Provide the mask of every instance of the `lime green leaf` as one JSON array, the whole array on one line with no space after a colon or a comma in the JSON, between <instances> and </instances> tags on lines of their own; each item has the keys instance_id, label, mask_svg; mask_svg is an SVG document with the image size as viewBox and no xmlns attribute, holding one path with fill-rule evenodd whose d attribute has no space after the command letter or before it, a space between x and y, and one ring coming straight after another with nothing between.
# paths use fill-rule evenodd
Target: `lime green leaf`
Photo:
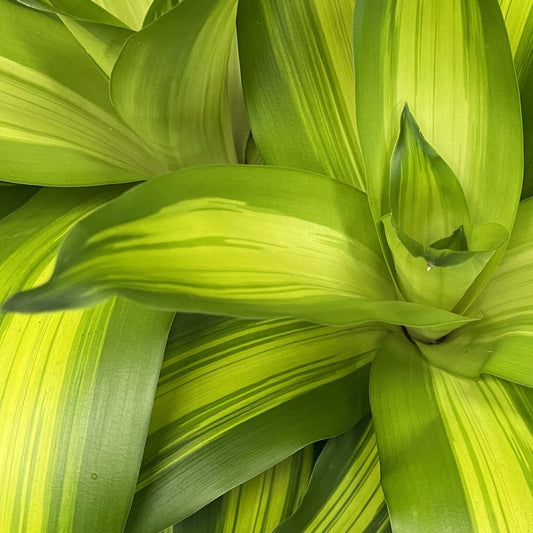
<instances>
[{"instance_id":1,"label":"lime green leaf","mask_svg":"<svg viewBox=\"0 0 533 533\"><path fill-rule=\"evenodd\" d=\"M61 15L67 15L77 19L99 23L121 26L124 24L100 6L97 1L87 0L14 0L18 3L46 13L55 13Z\"/></svg>"},{"instance_id":2,"label":"lime green leaf","mask_svg":"<svg viewBox=\"0 0 533 533\"><path fill-rule=\"evenodd\" d=\"M493 278L472 308L482 313L483 317L476 325L470 325L449 335L443 343L437 345L419 346L432 363L449 371L471 377L477 377L482 371L532 387L533 381L533 304L533 199L521 203L510 243L502 262L496 271Z\"/></svg>"},{"instance_id":3,"label":"lime green leaf","mask_svg":"<svg viewBox=\"0 0 533 533\"><path fill-rule=\"evenodd\" d=\"M146 26L150 24L179 4L181 0L153 0L153 1L144 19L143 26Z\"/></svg>"},{"instance_id":4,"label":"lime green leaf","mask_svg":"<svg viewBox=\"0 0 533 533\"><path fill-rule=\"evenodd\" d=\"M0 179L13 182L49 185L89 185L116 182L132 181L158 173L164 172L164 168L144 146L140 139L118 120L109 100L107 83L99 70L60 21L9 2L0 2L0 88L2 95L0 102L0 156L2 160Z\"/></svg>"},{"instance_id":5,"label":"lime green leaf","mask_svg":"<svg viewBox=\"0 0 533 533\"><path fill-rule=\"evenodd\" d=\"M402 111L400 133L392 154L390 176L390 199L392 218L399 229L413 239L428 246L433 242L444 239L461 227L465 232L467 241L471 230L469 209L461 185L452 171L446 163L423 137L415 120L406 105Z\"/></svg>"},{"instance_id":6,"label":"lime green leaf","mask_svg":"<svg viewBox=\"0 0 533 533\"><path fill-rule=\"evenodd\" d=\"M123 28L89 22L77 21L65 16L60 16L60 18L67 28L105 74L108 79L119 54L127 39L132 35L133 31Z\"/></svg>"},{"instance_id":7,"label":"lime green leaf","mask_svg":"<svg viewBox=\"0 0 533 533\"><path fill-rule=\"evenodd\" d=\"M158 531L185 518L228 490L273 466L307 444L345 431L367 413L369 364L385 333L377 325L358 328L332 328L285 320L254 322L200 315L178 315L171 332L161 373L137 490L126 532Z\"/></svg>"},{"instance_id":8,"label":"lime green leaf","mask_svg":"<svg viewBox=\"0 0 533 533\"><path fill-rule=\"evenodd\" d=\"M159 308L257 318L292 317L333 325L346 325L378 320L413 326L450 325L451 329L471 319L432 308L396 301L380 251L365 195L351 187L319 175L288 169L228 165L187 169L140 185L80 223L64 242L51 281L38 289L17 295L7 304L6 309L32 312L89 305L115 294L127 296L147 305Z\"/></svg>"},{"instance_id":9,"label":"lime green leaf","mask_svg":"<svg viewBox=\"0 0 533 533\"><path fill-rule=\"evenodd\" d=\"M497 224L486 224L476 225L472 228L470 242L470 251L441 250L422 245L401 232L393 223L391 214L382 218L387 243L394 259L395 275L403 296L409 301L427 305L432 305L443 309L452 310L486 266L497 250L503 248L508 239L508 230Z\"/></svg>"},{"instance_id":10,"label":"lime green leaf","mask_svg":"<svg viewBox=\"0 0 533 533\"><path fill-rule=\"evenodd\" d=\"M401 110L407 102L428 142L451 168L461 184L470 212L472 224L497 223L511 231L518 203L523 172L522 137L519 97L507 35L497 2L452 0L445 2L437 0L357 0L354 21L354 47L356 83L356 116L367 175L367 188L374 215L378 219L390 211L387 194L389 162L398 133Z\"/></svg>"},{"instance_id":11,"label":"lime green leaf","mask_svg":"<svg viewBox=\"0 0 533 533\"><path fill-rule=\"evenodd\" d=\"M40 190L36 187L16 186L10 186L8 187L2 187L0 194L0 219L6 216L17 209L27 201Z\"/></svg>"},{"instance_id":12,"label":"lime green leaf","mask_svg":"<svg viewBox=\"0 0 533 533\"><path fill-rule=\"evenodd\" d=\"M533 195L533 4L528 0L500 0L500 6L505 18L505 22L510 42L520 89L524 137L525 167L522 197L529 197Z\"/></svg>"},{"instance_id":13,"label":"lime green leaf","mask_svg":"<svg viewBox=\"0 0 533 533\"><path fill-rule=\"evenodd\" d=\"M117 110L124 120L142 137L165 156L170 168L176 169L187 165L236 162L231 123L228 93L228 64L235 31L236 0L195 0L183 2L138 33L126 43L115 65L111 78L111 96Z\"/></svg>"},{"instance_id":14,"label":"lime green leaf","mask_svg":"<svg viewBox=\"0 0 533 533\"><path fill-rule=\"evenodd\" d=\"M178 524L174 528L174 533L232 533L236 532L259 533L270 533L283 520L295 511L306 490L313 465L313 446L310 445L268 470L222 496L194 515Z\"/></svg>"},{"instance_id":15,"label":"lime green leaf","mask_svg":"<svg viewBox=\"0 0 533 533\"><path fill-rule=\"evenodd\" d=\"M502 532L511 533L528 530L533 522L531 465L533 461L533 391L489 376L476 381L455 377L425 363L417 349L406 338L391 336L376 357L371 376L370 396L382 470L382 484L390 514L393 531L398 533L457 532Z\"/></svg>"},{"instance_id":16,"label":"lime green leaf","mask_svg":"<svg viewBox=\"0 0 533 533\"><path fill-rule=\"evenodd\" d=\"M168 330L172 316L167 313L155 312L123 300L115 299L88 311L33 315L0 315L0 364L3 370L0 376L0 466L2 473L0 484L0 531L34 531L54 533L58 531L122 531L129 510L141 460L153 398ZM39 192L15 212L0 221L0 261L3 283L0 289L2 296L13 289L31 286L43 276L51 265L61 236L72 223L117 194L118 190L102 189L55 190L47 189Z\"/></svg>"},{"instance_id":17,"label":"lime green leaf","mask_svg":"<svg viewBox=\"0 0 533 533\"><path fill-rule=\"evenodd\" d=\"M142 26L143 21L153 0L43 0L15 0L20 3L39 10L56 13L84 21L108 24L118 26L127 26L135 30L139 30Z\"/></svg>"},{"instance_id":18,"label":"lime green leaf","mask_svg":"<svg viewBox=\"0 0 533 533\"><path fill-rule=\"evenodd\" d=\"M355 130L353 61L351 50L351 32L354 0L241 0L239 4L238 32L245 97L255 140L267 164L301 168L319 172L365 190L359 144Z\"/></svg>"},{"instance_id":19,"label":"lime green leaf","mask_svg":"<svg viewBox=\"0 0 533 533\"><path fill-rule=\"evenodd\" d=\"M346 433L328 441L318 460L313 472L309 488L299 508L293 516L276 529L274 533L293 533L328 532L333 533L362 532L375 533L389 531L390 524L383 493L380 486L380 470L376 440L371 421L368 417Z\"/></svg>"}]
</instances>

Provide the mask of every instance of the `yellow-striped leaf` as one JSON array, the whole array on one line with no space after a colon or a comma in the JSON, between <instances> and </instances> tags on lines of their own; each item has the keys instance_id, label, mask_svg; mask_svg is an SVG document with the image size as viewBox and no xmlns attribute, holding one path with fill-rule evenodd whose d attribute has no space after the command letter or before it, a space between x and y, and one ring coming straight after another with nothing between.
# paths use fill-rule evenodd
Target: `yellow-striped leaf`
<instances>
[{"instance_id":1,"label":"yellow-striped leaf","mask_svg":"<svg viewBox=\"0 0 533 533\"><path fill-rule=\"evenodd\" d=\"M181 3L136 34L125 45L115 65L111 78L111 96L118 113L139 135L164 155L171 169L177 169L183 166L210 163L228 163L237 161L233 140L228 88L228 66L235 29L236 0L188 0Z\"/></svg>"},{"instance_id":2,"label":"yellow-striped leaf","mask_svg":"<svg viewBox=\"0 0 533 533\"><path fill-rule=\"evenodd\" d=\"M380 470L376 440L371 419L368 417L346 433L328 441L314 468L309 487L300 506L294 515L276 529L274 533L345 533L349 532L376 533L391 531L388 513L380 483Z\"/></svg>"},{"instance_id":3,"label":"yellow-striped leaf","mask_svg":"<svg viewBox=\"0 0 533 533\"><path fill-rule=\"evenodd\" d=\"M160 378L138 485L127 527L128 532L157 531L182 520L228 490L271 467L309 443L341 433L358 421L368 410L368 367L385 333L377 326L354 328L333 328L286 320L253 322L200 315L178 315L171 332Z\"/></svg>"},{"instance_id":4,"label":"yellow-striped leaf","mask_svg":"<svg viewBox=\"0 0 533 533\"><path fill-rule=\"evenodd\" d=\"M56 13L60 15L64 15L87 22L101 23L118 26L126 26L134 30L138 30L142 27L144 19L151 5L153 0L34 0L15 0L22 4L43 11Z\"/></svg>"},{"instance_id":5,"label":"yellow-striped leaf","mask_svg":"<svg viewBox=\"0 0 533 533\"><path fill-rule=\"evenodd\" d=\"M412 326L443 326L444 333L471 319L434 308L394 300L394 293L380 251L365 195L351 187L322 176L301 171L261 166L228 166L189 168L140 185L85 219L73 230L63 244L51 281L37 289L16 295L6 305L6 309L32 312L91 305L116 293L157 308L210 313L253 318L292 317L330 325L348 325L378 320Z\"/></svg>"},{"instance_id":6,"label":"yellow-striped leaf","mask_svg":"<svg viewBox=\"0 0 533 533\"><path fill-rule=\"evenodd\" d=\"M363 168L355 125L353 62L351 48L351 35L354 0L240 0L238 16L238 33L246 103L256 142L267 164L300 168L319 172L364 190Z\"/></svg>"},{"instance_id":7,"label":"yellow-striped leaf","mask_svg":"<svg viewBox=\"0 0 533 533\"><path fill-rule=\"evenodd\" d=\"M51 185L88 185L136 180L162 172L166 169L145 147L143 142L117 118L109 99L107 83L100 71L61 22L53 18L7 1L0 4L0 88L2 95L0 102L0 156L2 160L0 179L21 183Z\"/></svg>"},{"instance_id":8,"label":"yellow-striped leaf","mask_svg":"<svg viewBox=\"0 0 533 533\"><path fill-rule=\"evenodd\" d=\"M493 277L473 307L483 315L482 320L450 334L443 343L436 345L420 345L421 350L432 363L444 369L470 377L476 377L482 372L492 374L533 388L533 199L521 202L511 240L504 257Z\"/></svg>"},{"instance_id":9,"label":"yellow-striped leaf","mask_svg":"<svg viewBox=\"0 0 533 533\"><path fill-rule=\"evenodd\" d=\"M87 311L32 315L0 314L0 472L0 532L46 532L71 531L91 533L97 531L122 531L131 504L145 441L153 398L168 330L172 316L166 313L152 311L125 300L114 299ZM0 290L3 296L14 289L33 285L50 269L61 236L72 223L115 195L118 191L97 189L59 190L47 189L38 193L21 207L0 222L0 270L3 281Z\"/></svg>"},{"instance_id":10,"label":"yellow-striped leaf","mask_svg":"<svg viewBox=\"0 0 533 533\"><path fill-rule=\"evenodd\" d=\"M525 164L522 197L529 197L533 195L533 3L529 0L500 0L500 7L505 18L505 22L510 42L520 89L524 137Z\"/></svg>"},{"instance_id":11,"label":"yellow-striped leaf","mask_svg":"<svg viewBox=\"0 0 533 533\"><path fill-rule=\"evenodd\" d=\"M255 533L271 533L276 526L295 511L306 491L313 464L313 446L310 445L280 463L225 494L194 515L174 526L173 533L231 533L238 532Z\"/></svg>"},{"instance_id":12,"label":"yellow-striped leaf","mask_svg":"<svg viewBox=\"0 0 533 533\"><path fill-rule=\"evenodd\" d=\"M394 335L389 338L376 357L371 374L370 395L382 471L382 484L390 514L393 531L400 533L455 532L513 533L529 531L533 520L533 478L530 471L533 460L533 390L488 376L475 381L454 376L429 365L423 359L415 346L404 337Z\"/></svg>"},{"instance_id":13,"label":"yellow-striped leaf","mask_svg":"<svg viewBox=\"0 0 533 533\"><path fill-rule=\"evenodd\" d=\"M386 0L378 2L371 0L357 0L354 21L354 48L356 84L357 123L366 167L368 193L375 215L379 217L390 212L387 195L389 162L399 130L401 112L407 102L426 139L456 175L464 191L473 224L496 222L510 230L514 221L522 179L522 144L519 97L506 30L496 1L468 0Z\"/></svg>"},{"instance_id":14,"label":"yellow-striped leaf","mask_svg":"<svg viewBox=\"0 0 533 533\"><path fill-rule=\"evenodd\" d=\"M452 0L445 2L438 0L357 0L354 19L354 49L356 84L356 119L364 158L369 198L376 221L390 212L389 191L389 164L399 129L401 111L406 103L417 120L425 138L452 170L461 184L469 208L472 224L496 223L511 231L520 195L523 173L522 131L519 96L509 43L499 7L495 0ZM489 280L503 254L503 249L496 253L455 308L456 312L464 312Z\"/></svg>"}]
</instances>

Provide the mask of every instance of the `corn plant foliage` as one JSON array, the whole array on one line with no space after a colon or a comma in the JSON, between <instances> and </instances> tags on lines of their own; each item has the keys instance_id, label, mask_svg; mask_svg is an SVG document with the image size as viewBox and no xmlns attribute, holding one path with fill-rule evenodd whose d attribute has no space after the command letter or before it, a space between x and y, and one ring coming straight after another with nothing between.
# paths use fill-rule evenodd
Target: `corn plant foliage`
<instances>
[{"instance_id":1,"label":"corn plant foliage","mask_svg":"<svg viewBox=\"0 0 533 533\"><path fill-rule=\"evenodd\" d=\"M529 0L0 0L0 262L2 275L0 329L0 530L8 532L263 533L529 532L533 521L533 208L532 149L533 12Z\"/></svg>"}]
</instances>

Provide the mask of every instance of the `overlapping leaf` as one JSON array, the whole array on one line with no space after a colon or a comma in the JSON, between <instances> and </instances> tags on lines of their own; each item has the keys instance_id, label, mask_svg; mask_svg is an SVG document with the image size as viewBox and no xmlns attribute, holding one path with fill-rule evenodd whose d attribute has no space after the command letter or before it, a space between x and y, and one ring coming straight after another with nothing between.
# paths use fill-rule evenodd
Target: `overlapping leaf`
<instances>
[{"instance_id":1,"label":"overlapping leaf","mask_svg":"<svg viewBox=\"0 0 533 533\"><path fill-rule=\"evenodd\" d=\"M111 78L111 94L114 105L121 116L136 132L166 158L170 168L176 169L189 165L212 163L229 163L237 161L233 140L228 88L228 66L235 29L236 0L186 0L146 27L126 43L115 65Z\"/></svg>"},{"instance_id":2,"label":"overlapping leaf","mask_svg":"<svg viewBox=\"0 0 533 533\"><path fill-rule=\"evenodd\" d=\"M286 320L252 322L198 315L178 315L172 329L155 399L151 423L136 494L126 530L132 532L158 531L185 518L228 490L271 467L307 444L345 431L367 413L369 364L385 333L376 325L359 328L333 328Z\"/></svg>"},{"instance_id":3,"label":"overlapping leaf","mask_svg":"<svg viewBox=\"0 0 533 533\"><path fill-rule=\"evenodd\" d=\"M0 485L0 531L37 531L54 533L58 531L122 531L130 507L143 450L151 407L171 316L167 313L151 311L124 300L114 299L87 311L32 315L1 314L0 319L0 363L3 370L0 379L0 467L2 474ZM50 269L60 238L72 223L117 194L116 190L79 189L75 191L49 189L42 191L0 222L0 269L2 276L2 297L13 290L33 285Z\"/></svg>"},{"instance_id":4,"label":"overlapping leaf","mask_svg":"<svg viewBox=\"0 0 533 533\"><path fill-rule=\"evenodd\" d=\"M351 532L374 533L390 531L390 525L383 493L380 484L380 471L377 446L372 423L369 416L346 433L328 441L315 466L309 486L301 505L292 517L275 529L275 533L321 533L326 531L330 533L342 533Z\"/></svg>"},{"instance_id":5,"label":"overlapping leaf","mask_svg":"<svg viewBox=\"0 0 533 533\"><path fill-rule=\"evenodd\" d=\"M349 325L379 320L413 326L440 326L440 336L471 319L433 308L394 300L393 287L389 284L365 196L355 189L325 177L300 171L267 167L221 166L190 168L140 185L80 223L64 242L52 280L42 287L17 295L6 304L6 309L32 312L90 305L113 294L120 294L157 308L211 313L252 318L293 317L330 325Z\"/></svg>"},{"instance_id":6,"label":"overlapping leaf","mask_svg":"<svg viewBox=\"0 0 533 533\"><path fill-rule=\"evenodd\" d=\"M117 182L133 181L163 172L166 168L145 147L143 142L118 119L109 99L107 83L99 70L60 21L10 2L0 2L0 88L2 95L0 102L0 156L2 160L0 180L24 183L50 185L88 185Z\"/></svg>"},{"instance_id":7,"label":"overlapping leaf","mask_svg":"<svg viewBox=\"0 0 533 533\"><path fill-rule=\"evenodd\" d=\"M503 260L491 280L473 307L483 314L483 319L476 324L469 325L449 335L443 343L436 345L420 345L421 349L433 364L450 371L470 377L476 377L482 372L493 374L528 386L533 387L533 294L533 199L521 203L510 243Z\"/></svg>"},{"instance_id":8,"label":"overlapping leaf","mask_svg":"<svg viewBox=\"0 0 533 533\"><path fill-rule=\"evenodd\" d=\"M476 381L456 377L427 364L414 345L404 338L394 335L389 338L377 356L372 370L370 396L380 456L383 486L394 532L414 533L432 531L455 532L527 532L533 522L531 465L533 461L533 390L488 376Z\"/></svg>"},{"instance_id":9,"label":"overlapping leaf","mask_svg":"<svg viewBox=\"0 0 533 533\"><path fill-rule=\"evenodd\" d=\"M291 1L241 0L239 4L238 31L245 97L255 140L267 164L301 168L319 172L364 190L363 168L357 136L355 131L353 63L351 49L351 32L354 0L295 0Z\"/></svg>"},{"instance_id":10,"label":"overlapping leaf","mask_svg":"<svg viewBox=\"0 0 533 533\"><path fill-rule=\"evenodd\" d=\"M174 526L174 533L230 533L244 531L251 533L271 533L276 526L296 510L307 488L313 464L313 446L310 445L268 470L227 493L191 517Z\"/></svg>"}]
</instances>

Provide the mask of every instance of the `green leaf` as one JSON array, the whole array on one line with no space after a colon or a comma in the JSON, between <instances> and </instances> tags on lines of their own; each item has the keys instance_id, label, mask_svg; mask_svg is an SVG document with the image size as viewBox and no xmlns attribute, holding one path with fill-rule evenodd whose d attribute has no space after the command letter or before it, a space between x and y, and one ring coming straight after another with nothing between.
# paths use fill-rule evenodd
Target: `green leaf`
<instances>
[{"instance_id":1,"label":"green leaf","mask_svg":"<svg viewBox=\"0 0 533 533\"><path fill-rule=\"evenodd\" d=\"M387 242L394 260L395 274L399 288L406 299L420 304L431 305L444 309L452 310L472 285L494 255L499 249L503 249L508 239L508 231L498 224L486 224L476 225L472 228L470 240L470 251L441 250L422 245L405 234L393 224L392 215L386 215L382 220Z\"/></svg>"},{"instance_id":2,"label":"green leaf","mask_svg":"<svg viewBox=\"0 0 533 533\"><path fill-rule=\"evenodd\" d=\"M306 490L313 465L313 446L310 445L268 470L222 496L194 515L174 526L174 533L233 533L238 531L253 533L271 533L276 526L296 509Z\"/></svg>"},{"instance_id":3,"label":"green leaf","mask_svg":"<svg viewBox=\"0 0 533 533\"><path fill-rule=\"evenodd\" d=\"M400 133L392 155L390 170L390 201L393 220L400 230L419 243L430 246L432 242L445 239L459 228L463 228L467 241L471 231L470 216L468 206L461 185L452 171L446 163L423 137L415 120L406 105L402 111Z\"/></svg>"},{"instance_id":4,"label":"green leaf","mask_svg":"<svg viewBox=\"0 0 533 533\"><path fill-rule=\"evenodd\" d=\"M109 79L112 70L118 56L127 39L132 35L133 31L123 28L89 22L77 21L65 16L59 16L62 22Z\"/></svg>"},{"instance_id":5,"label":"green leaf","mask_svg":"<svg viewBox=\"0 0 533 533\"><path fill-rule=\"evenodd\" d=\"M388 513L380 483L380 470L376 440L371 419L368 417L346 433L328 441L315 466L309 487L300 507L292 517L275 529L275 533L300 533L321 532L338 533L355 532L376 533L390 530Z\"/></svg>"},{"instance_id":6,"label":"green leaf","mask_svg":"<svg viewBox=\"0 0 533 533\"><path fill-rule=\"evenodd\" d=\"M80 223L64 242L51 281L38 289L14 296L4 309L30 312L91 305L116 293L156 308L229 315L252 318L291 317L332 325L348 325L378 320L412 326L445 326L445 332L472 319L436 309L394 300L394 293L380 251L365 195L353 188L322 176L301 171L268 167L250 167L241 165L191 168L139 185Z\"/></svg>"},{"instance_id":7,"label":"green leaf","mask_svg":"<svg viewBox=\"0 0 533 533\"><path fill-rule=\"evenodd\" d=\"M43 12L69 16L84 21L92 21L98 23L120 26L124 24L100 6L98 1L86 0L14 0L14 1L26 6Z\"/></svg>"},{"instance_id":8,"label":"green leaf","mask_svg":"<svg viewBox=\"0 0 533 533\"><path fill-rule=\"evenodd\" d=\"M520 89L521 102L524 136L525 165L522 198L533 196L533 4L528 0L500 0L500 6L504 15Z\"/></svg>"},{"instance_id":9,"label":"green leaf","mask_svg":"<svg viewBox=\"0 0 533 533\"><path fill-rule=\"evenodd\" d=\"M26 202L40 190L36 187L16 186L10 186L8 187L2 187L0 191L0 219L8 215L17 209Z\"/></svg>"},{"instance_id":10,"label":"green leaf","mask_svg":"<svg viewBox=\"0 0 533 533\"><path fill-rule=\"evenodd\" d=\"M213 163L229 163L237 161L233 140L228 92L228 66L235 29L236 0L190 0L183 2L132 37L125 45L115 65L111 78L111 96L116 109L126 123L165 157L170 168L175 169L190 165Z\"/></svg>"},{"instance_id":11,"label":"green leaf","mask_svg":"<svg viewBox=\"0 0 533 533\"><path fill-rule=\"evenodd\" d=\"M376 357L371 374L370 396L382 470L382 484L390 514L393 531L398 533L457 532L508 532L527 531L533 522L531 465L533 461L533 391L489 376L476 381L455 377L425 363L415 346L404 337L395 335L390 337Z\"/></svg>"},{"instance_id":12,"label":"green leaf","mask_svg":"<svg viewBox=\"0 0 533 533\"><path fill-rule=\"evenodd\" d=\"M131 532L158 531L185 518L228 490L273 466L307 444L341 433L356 423L368 410L368 366L386 332L376 325L359 328L332 328L285 320L254 322L200 315L178 315L171 332L157 391L137 490L126 531Z\"/></svg>"},{"instance_id":13,"label":"green leaf","mask_svg":"<svg viewBox=\"0 0 533 533\"><path fill-rule=\"evenodd\" d=\"M519 199L523 173L522 132L519 96L509 43L499 7L495 1L473 0L466 3L462 0L443 2L436 0L357 0L354 18L354 49L356 84L356 110L357 124L366 170L368 195L376 222L390 211L388 192L389 162L398 133L401 110L407 101L427 141L449 166L460 182L468 205L472 224L496 223L511 231ZM499 251L492 258L456 308L456 312L465 312L488 281L503 254Z\"/></svg>"},{"instance_id":14,"label":"green leaf","mask_svg":"<svg viewBox=\"0 0 533 533\"><path fill-rule=\"evenodd\" d=\"M363 167L357 135L355 130L353 61L351 50L351 34L354 0L240 0L238 16L238 32L245 98L255 140L267 164L294 167L319 172L364 190Z\"/></svg>"},{"instance_id":15,"label":"green leaf","mask_svg":"<svg viewBox=\"0 0 533 533\"><path fill-rule=\"evenodd\" d=\"M0 315L0 364L3 370L0 376L0 493L0 531L34 531L54 533L58 531L122 531L129 510L141 460L158 374L172 315L148 310L126 300L114 299L91 310L37 315ZM2 297L14 289L31 286L46 274L53 261L60 237L72 223L118 193L117 189L47 190L39 192L21 207L0 222L0 261L3 283L0 289Z\"/></svg>"},{"instance_id":16,"label":"green leaf","mask_svg":"<svg viewBox=\"0 0 533 533\"><path fill-rule=\"evenodd\" d=\"M450 334L442 344L419 347L433 364L452 372L470 377L475 377L484 372L525 385L533 387L533 304L533 199L521 203L510 243L502 262L496 271L493 278L472 308L482 313L483 317L476 325L468 325L456 332Z\"/></svg>"},{"instance_id":17,"label":"green leaf","mask_svg":"<svg viewBox=\"0 0 533 533\"><path fill-rule=\"evenodd\" d=\"M20 3L42 11L56 13L60 15L65 15L83 21L108 24L118 26L127 26L134 30L139 30L142 26L143 21L150 6L153 0L37 0L15 0Z\"/></svg>"},{"instance_id":18,"label":"green leaf","mask_svg":"<svg viewBox=\"0 0 533 533\"><path fill-rule=\"evenodd\" d=\"M71 186L133 181L163 172L165 168L144 146L141 140L118 119L109 99L108 86L100 71L60 21L9 2L0 2L0 88L2 95L0 102L0 156L2 160L1 180L32 184Z\"/></svg>"},{"instance_id":19,"label":"green leaf","mask_svg":"<svg viewBox=\"0 0 533 533\"><path fill-rule=\"evenodd\" d=\"M150 24L179 4L181 0L153 0L149 9L144 19L143 26L146 26Z\"/></svg>"}]
</instances>

